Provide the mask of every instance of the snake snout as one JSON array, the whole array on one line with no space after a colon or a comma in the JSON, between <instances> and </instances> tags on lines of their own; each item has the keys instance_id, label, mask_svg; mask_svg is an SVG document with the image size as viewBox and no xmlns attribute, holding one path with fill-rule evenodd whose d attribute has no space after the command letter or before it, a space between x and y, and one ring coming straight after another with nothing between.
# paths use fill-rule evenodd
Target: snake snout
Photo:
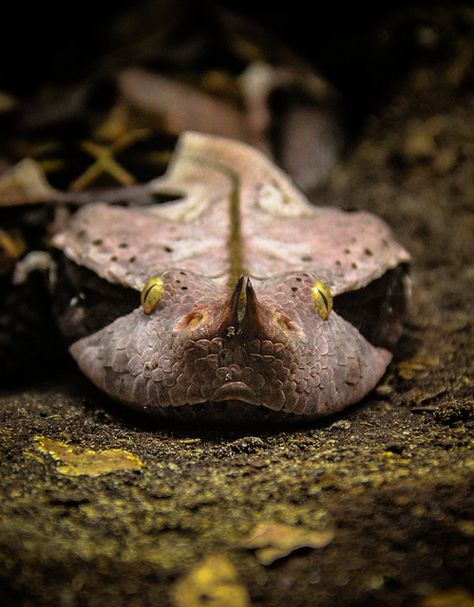
<instances>
[{"instance_id":1,"label":"snake snout","mask_svg":"<svg viewBox=\"0 0 474 607\"><path fill-rule=\"evenodd\" d=\"M253 339L257 337L263 338L265 334L265 310L258 300L254 289L249 277L241 276L237 282L223 308L215 334L229 338L239 335L241 339Z\"/></svg>"}]
</instances>

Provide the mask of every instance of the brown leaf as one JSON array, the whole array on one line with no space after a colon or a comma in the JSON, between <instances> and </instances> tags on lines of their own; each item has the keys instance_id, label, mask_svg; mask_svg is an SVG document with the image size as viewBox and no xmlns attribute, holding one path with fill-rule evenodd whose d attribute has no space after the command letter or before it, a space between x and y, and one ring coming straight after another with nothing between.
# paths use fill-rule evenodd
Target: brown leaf
<instances>
[{"instance_id":1,"label":"brown leaf","mask_svg":"<svg viewBox=\"0 0 474 607\"><path fill-rule=\"evenodd\" d=\"M58 196L58 192L50 186L40 165L34 159L26 158L4 171L0 176L0 207L7 206L32 204L55 200Z\"/></svg>"},{"instance_id":2,"label":"brown leaf","mask_svg":"<svg viewBox=\"0 0 474 607\"><path fill-rule=\"evenodd\" d=\"M139 69L129 69L119 74L118 85L123 98L131 105L143 112L159 119L161 126L165 132L177 135L186 130L194 130L210 134L215 134L239 139L243 138L244 120L240 111L231 104L205 93L194 87L182 82L154 73Z\"/></svg>"},{"instance_id":3,"label":"brown leaf","mask_svg":"<svg viewBox=\"0 0 474 607\"><path fill-rule=\"evenodd\" d=\"M257 525L249 536L242 541L241 546L248 549L256 549L256 556L259 562L264 565L270 565L275 561L285 557L294 551L300 548L321 548L326 546L334 539L334 532L330 530L317 531L306 528L271 522L262 522Z\"/></svg>"}]
</instances>

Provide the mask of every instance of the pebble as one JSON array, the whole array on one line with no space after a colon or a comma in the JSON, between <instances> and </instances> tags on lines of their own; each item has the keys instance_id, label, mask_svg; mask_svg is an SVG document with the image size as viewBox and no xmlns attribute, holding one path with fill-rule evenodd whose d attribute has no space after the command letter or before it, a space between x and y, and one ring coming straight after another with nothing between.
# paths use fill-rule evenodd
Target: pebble
<instances>
[{"instance_id":1,"label":"pebble","mask_svg":"<svg viewBox=\"0 0 474 607\"><path fill-rule=\"evenodd\" d=\"M253 453L266 446L264 441L261 438L253 436L247 436L232 442L230 446L234 451L238 452Z\"/></svg>"},{"instance_id":2,"label":"pebble","mask_svg":"<svg viewBox=\"0 0 474 607\"><path fill-rule=\"evenodd\" d=\"M339 420L335 422L328 428L331 430L350 430L352 425L352 423L348 420Z\"/></svg>"}]
</instances>

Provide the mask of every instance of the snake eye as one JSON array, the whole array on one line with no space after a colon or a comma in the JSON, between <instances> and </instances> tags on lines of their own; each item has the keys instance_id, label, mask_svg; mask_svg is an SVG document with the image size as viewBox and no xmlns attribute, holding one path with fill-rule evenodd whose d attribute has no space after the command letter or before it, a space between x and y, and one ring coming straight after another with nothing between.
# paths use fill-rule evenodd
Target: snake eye
<instances>
[{"instance_id":1,"label":"snake eye","mask_svg":"<svg viewBox=\"0 0 474 607\"><path fill-rule=\"evenodd\" d=\"M164 285L163 280L159 277L154 277L145 284L141 292L141 304L145 314L151 314L156 309L160 302L164 293Z\"/></svg>"},{"instance_id":2,"label":"snake eye","mask_svg":"<svg viewBox=\"0 0 474 607\"><path fill-rule=\"evenodd\" d=\"M317 280L311 289L311 292L316 311L323 320L327 320L333 307L333 297L331 292L328 286L324 282Z\"/></svg>"}]
</instances>

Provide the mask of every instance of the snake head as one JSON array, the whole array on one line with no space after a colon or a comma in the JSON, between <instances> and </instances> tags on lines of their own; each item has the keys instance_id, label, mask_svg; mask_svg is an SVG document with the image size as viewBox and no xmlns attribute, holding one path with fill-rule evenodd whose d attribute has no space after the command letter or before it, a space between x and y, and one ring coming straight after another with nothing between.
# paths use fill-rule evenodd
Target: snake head
<instances>
[{"instance_id":1,"label":"snake head","mask_svg":"<svg viewBox=\"0 0 474 607\"><path fill-rule=\"evenodd\" d=\"M391 358L389 350L371 344L356 327L333 310L325 318L315 305L314 292L317 277L307 273L291 273L265 280L252 281L242 276L229 291L226 285L188 271L169 270L160 277L158 301L149 308L142 297L142 306L93 334L74 343L70 350L85 374L100 388L113 397L137 408L164 415L208 419L229 419L230 408L233 418L245 419L249 411L303 417L314 417L331 413L361 399L378 381Z\"/></svg>"}]
</instances>

